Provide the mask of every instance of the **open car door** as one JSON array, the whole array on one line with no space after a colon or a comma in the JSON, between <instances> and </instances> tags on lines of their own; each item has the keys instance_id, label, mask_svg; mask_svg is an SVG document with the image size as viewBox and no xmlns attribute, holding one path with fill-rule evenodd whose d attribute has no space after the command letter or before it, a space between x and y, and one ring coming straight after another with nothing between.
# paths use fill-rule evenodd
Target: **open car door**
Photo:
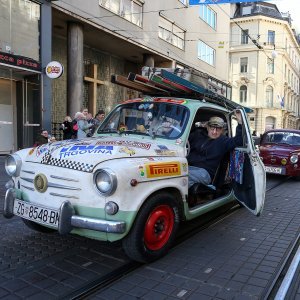
<instances>
[{"instance_id":1,"label":"open car door","mask_svg":"<svg viewBox=\"0 0 300 300\"><path fill-rule=\"evenodd\" d=\"M238 201L255 215L259 216L263 209L265 197L266 183L266 175L264 166L254 146L247 120L246 114L243 108L239 109L242 115L243 125L242 123L243 131L243 146L235 149L231 156L231 168L233 168L233 176L231 175L233 183L233 189L235 197ZM235 129L237 125L237 121L233 112L230 116L232 135L233 137L235 134Z\"/></svg>"}]
</instances>

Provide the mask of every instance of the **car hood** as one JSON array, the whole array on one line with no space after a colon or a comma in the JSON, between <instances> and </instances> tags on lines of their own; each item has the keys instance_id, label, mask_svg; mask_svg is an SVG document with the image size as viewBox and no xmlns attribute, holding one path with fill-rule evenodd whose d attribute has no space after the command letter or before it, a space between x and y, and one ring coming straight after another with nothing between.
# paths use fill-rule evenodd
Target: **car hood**
<instances>
[{"instance_id":1,"label":"car hood","mask_svg":"<svg viewBox=\"0 0 300 300\"><path fill-rule=\"evenodd\" d=\"M286 144L275 144L277 145L271 144L265 144L267 145L262 145L259 147L260 153L261 155L265 154L283 156L287 156L292 153L299 152L300 152L300 147L298 146L294 146Z\"/></svg>"},{"instance_id":2,"label":"car hood","mask_svg":"<svg viewBox=\"0 0 300 300\"><path fill-rule=\"evenodd\" d=\"M26 161L58 166L65 167L69 167L68 164L70 164L72 169L77 165L80 171L84 165L85 166L84 170L90 171L99 163L106 160L110 160L115 158L138 157L176 156L180 155L180 151L183 155L183 147L176 145L166 144L162 141L148 140L143 140L143 141L128 137L96 137L77 140L68 140L45 144L34 148L29 149L29 151L26 157Z\"/></svg>"}]
</instances>

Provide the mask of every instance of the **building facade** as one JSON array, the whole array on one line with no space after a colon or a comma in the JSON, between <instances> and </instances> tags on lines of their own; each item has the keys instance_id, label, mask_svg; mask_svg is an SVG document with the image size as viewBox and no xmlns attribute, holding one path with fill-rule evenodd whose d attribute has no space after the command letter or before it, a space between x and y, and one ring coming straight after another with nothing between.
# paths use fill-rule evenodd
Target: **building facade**
<instances>
[{"instance_id":1,"label":"building facade","mask_svg":"<svg viewBox=\"0 0 300 300\"><path fill-rule=\"evenodd\" d=\"M202 5L188 7L188 0L98 0L80 1L76 0L54 1L7 0L0 3L0 24L1 28L0 39L0 140L0 153L7 153L33 145L37 135L42 128L49 130L53 134L59 133L58 127L67 114L73 117L82 107L86 107L94 114L99 108L109 112L118 102L137 96L136 92L111 83L111 75L116 74L127 76L129 72L141 73L142 66L161 67L188 67L210 75L216 79L217 84L228 83L228 73L230 25L230 5ZM45 74L45 67L51 61L59 61L64 67L64 73L59 79L49 79Z\"/></svg>"},{"instance_id":2,"label":"building facade","mask_svg":"<svg viewBox=\"0 0 300 300\"><path fill-rule=\"evenodd\" d=\"M71 0L52 2L53 12L53 59L62 62L67 72L59 79L53 81L53 123L61 122L66 114L74 115L82 106L88 107L92 113L101 108L108 112L120 101L136 96L133 91L111 83L111 75L116 74L127 76L129 72L141 73L141 68L145 65L155 67L189 67L208 74L223 82L228 82L228 64L223 63L228 61L229 51L230 5L214 6L198 6L188 7L187 1L171 0L165 1L153 0L149 1L137 0L102 0L78 1ZM74 66L82 61L83 68ZM72 74L81 74L76 79Z\"/></svg>"},{"instance_id":3,"label":"building facade","mask_svg":"<svg viewBox=\"0 0 300 300\"><path fill-rule=\"evenodd\" d=\"M231 21L230 64L230 71L229 76L232 87L233 99L237 102L249 107L253 108L253 113L249 115L250 121L250 125L256 132L260 134L269 129L276 128L300 128L299 95L300 73L300 58L299 41L295 32L292 28L291 19L289 14L280 13L275 5L267 2L258 2L256 3L245 3L233 6L233 17Z\"/></svg>"},{"instance_id":4,"label":"building facade","mask_svg":"<svg viewBox=\"0 0 300 300\"><path fill-rule=\"evenodd\" d=\"M45 101L49 95L51 90L47 80L42 72L44 61L51 59L51 44L40 36L46 37L47 32L51 32L51 7L49 2L42 3L44 1L35 2L27 0L7 0L0 2L0 109L0 154L4 154L12 152L20 148L32 146L39 130L47 124L49 125L51 116L51 108L48 108ZM45 32L42 36L42 30Z\"/></svg>"}]
</instances>

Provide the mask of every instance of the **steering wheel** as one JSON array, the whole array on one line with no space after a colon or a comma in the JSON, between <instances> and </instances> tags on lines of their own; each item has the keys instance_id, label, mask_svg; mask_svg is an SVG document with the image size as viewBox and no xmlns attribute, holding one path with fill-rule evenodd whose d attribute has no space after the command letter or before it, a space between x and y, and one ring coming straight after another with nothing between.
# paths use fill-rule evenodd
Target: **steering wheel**
<instances>
[{"instance_id":1,"label":"steering wheel","mask_svg":"<svg viewBox=\"0 0 300 300\"><path fill-rule=\"evenodd\" d=\"M155 133L156 136L157 132L163 128L167 129L171 129L170 128L178 132L179 133L181 133L181 129L176 127L177 126L175 126L171 124L170 123L167 127L164 123L160 125L156 128Z\"/></svg>"}]
</instances>

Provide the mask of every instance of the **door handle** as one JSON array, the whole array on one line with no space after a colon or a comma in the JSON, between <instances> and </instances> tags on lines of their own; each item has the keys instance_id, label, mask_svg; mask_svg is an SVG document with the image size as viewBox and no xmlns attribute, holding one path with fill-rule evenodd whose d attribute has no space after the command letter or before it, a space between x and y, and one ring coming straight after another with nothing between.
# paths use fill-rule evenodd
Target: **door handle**
<instances>
[{"instance_id":1,"label":"door handle","mask_svg":"<svg viewBox=\"0 0 300 300\"><path fill-rule=\"evenodd\" d=\"M31 127L37 127L41 125L39 124L25 123L24 126Z\"/></svg>"}]
</instances>

